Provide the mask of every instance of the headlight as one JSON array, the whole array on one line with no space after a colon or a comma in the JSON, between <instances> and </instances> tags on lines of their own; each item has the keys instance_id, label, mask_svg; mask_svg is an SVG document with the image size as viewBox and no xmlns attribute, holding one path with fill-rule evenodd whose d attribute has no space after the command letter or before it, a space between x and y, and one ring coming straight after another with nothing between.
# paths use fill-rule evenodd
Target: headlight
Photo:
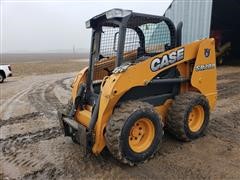
<instances>
[{"instance_id":1,"label":"headlight","mask_svg":"<svg viewBox=\"0 0 240 180\"><path fill-rule=\"evenodd\" d=\"M125 17L131 14L133 12L130 10L117 9L113 9L106 12L106 17L107 19L116 18L120 18Z\"/></svg>"}]
</instances>

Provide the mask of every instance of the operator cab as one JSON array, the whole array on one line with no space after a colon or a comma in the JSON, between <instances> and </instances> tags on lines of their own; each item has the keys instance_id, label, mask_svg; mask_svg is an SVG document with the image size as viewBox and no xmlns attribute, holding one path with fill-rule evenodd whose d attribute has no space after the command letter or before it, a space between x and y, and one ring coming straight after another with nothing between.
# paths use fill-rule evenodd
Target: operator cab
<instances>
[{"instance_id":1,"label":"operator cab","mask_svg":"<svg viewBox=\"0 0 240 180\"><path fill-rule=\"evenodd\" d=\"M143 61L160 53L164 52L177 46L177 35L175 27L171 20L165 17L144 14L132 12L131 10L113 9L92 18L86 22L86 28L92 28L92 34L90 58L89 68L87 80L87 90L96 96L100 93L100 86L102 81L105 76L109 76L116 67L137 63Z\"/></svg>"}]
</instances>

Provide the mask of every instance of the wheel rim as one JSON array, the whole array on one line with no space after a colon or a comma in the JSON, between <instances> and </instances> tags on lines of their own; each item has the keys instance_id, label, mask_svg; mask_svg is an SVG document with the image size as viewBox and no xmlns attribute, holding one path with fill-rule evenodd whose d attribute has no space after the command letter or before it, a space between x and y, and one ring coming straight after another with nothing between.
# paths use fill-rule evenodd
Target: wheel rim
<instances>
[{"instance_id":1,"label":"wheel rim","mask_svg":"<svg viewBox=\"0 0 240 180\"><path fill-rule=\"evenodd\" d=\"M141 118L135 122L130 131L129 138L129 145L131 149L135 152L139 153L143 152L148 149L151 145L153 141L155 134L155 129L153 124L152 121L146 118Z\"/></svg>"},{"instance_id":2,"label":"wheel rim","mask_svg":"<svg viewBox=\"0 0 240 180\"><path fill-rule=\"evenodd\" d=\"M2 74L1 76L0 74L0 82L2 82L3 78Z\"/></svg>"},{"instance_id":3,"label":"wheel rim","mask_svg":"<svg viewBox=\"0 0 240 180\"><path fill-rule=\"evenodd\" d=\"M203 124L204 120L204 111L202 106L198 105L194 107L193 107L192 111L189 113L188 122L189 129L193 132L195 132L199 131Z\"/></svg>"}]
</instances>

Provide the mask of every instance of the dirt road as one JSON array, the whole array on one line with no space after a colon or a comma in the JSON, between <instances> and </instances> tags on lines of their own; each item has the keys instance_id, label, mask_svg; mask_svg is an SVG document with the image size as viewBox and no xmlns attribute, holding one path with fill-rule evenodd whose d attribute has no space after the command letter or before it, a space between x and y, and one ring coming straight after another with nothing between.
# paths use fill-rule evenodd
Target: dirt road
<instances>
[{"instance_id":1,"label":"dirt road","mask_svg":"<svg viewBox=\"0 0 240 180\"><path fill-rule=\"evenodd\" d=\"M77 179L81 178L86 179L90 178L109 179L124 178L137 179L204 179L240 179L240 72L240 67L222 67L218 69L218 84L219 96L216 110L212 114L208 130L205 136L195 141L188 143L183 143L176 140L166 133L162 147L155 157L147 163L132 167L120 164L107 152L98 157L92 155L85 157L80 147L72 142L70 138L64 137L59 127L57 119L57 109L67 102L70 95L70 90L69 85L75 73L56 74L37 76L12 77L5 83L0 85L0 146L1 150L0 163L0 179L5 178L11 179L15 178L34 179L32 178L49 179Z\"/></svg>"}]
</instances>

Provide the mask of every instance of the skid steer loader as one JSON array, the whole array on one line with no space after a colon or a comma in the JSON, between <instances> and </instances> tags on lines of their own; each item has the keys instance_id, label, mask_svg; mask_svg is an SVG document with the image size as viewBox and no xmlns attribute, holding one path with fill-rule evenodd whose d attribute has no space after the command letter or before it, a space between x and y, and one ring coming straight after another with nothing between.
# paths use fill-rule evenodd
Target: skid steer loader
<instances>
[{"instance_id":1,"label":"skid steer loader","mask_svg":"<svg viewBox=\"0 0 240 180\"><path fill-rule=\"evenodd\" d=\"M91 49L89 59L89 66L80 71L73 81L71 99L64 112L59 112L59 120L66 136L70 136L74 142L80 144L87 151L99 155L106 146L115 158L126 164L133 165L144 162L154 155L161 146L164 130L168 131L178 139L184 141L190 141L202 136L208 124L210 111L214 109L217 95L216 84L215 45L214 39L205 39L181 46L181 36L182 22L175 28L172 21L165 17L136 13L129 10L113 9L92 18L86 22L87 28L92 28Z\"/></svg>"}]
</instances>

